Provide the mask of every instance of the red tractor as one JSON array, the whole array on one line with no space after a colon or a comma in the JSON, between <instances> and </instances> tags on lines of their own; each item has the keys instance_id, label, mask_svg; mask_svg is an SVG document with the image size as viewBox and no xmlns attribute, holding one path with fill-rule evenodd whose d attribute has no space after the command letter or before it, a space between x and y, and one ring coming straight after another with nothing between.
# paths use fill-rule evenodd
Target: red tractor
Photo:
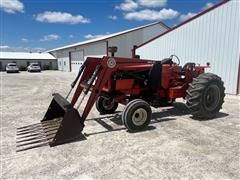
<instances>
[{"instance_id":1,"label":"red tractor","mask_svg":"<svg viewBox=\"0 0 240 180\"><path fill-rule=\"evenodd\" d=\"M172 104L177 98L182 98L186 99L186 104L194 118L199 118L204 119L213 118L220 110L224 101L224 88L222 79L214 74L204 72L205 68L209 68L209 63L205 66L199 66L194 63L188 63L181 67L179 59L174 55L161 61L143 60L136 58L124 58L114 57L92 58L88 58L84 63L80 69L78 75L75 80L71 85L71 89L66 98L58 94L53 94L53 99L43 119L39 125L34 125L38 128L43 128L44 136L41 135L43 141L48 140L50 147L67 142L79 137L84 127L84 122L93 106L96 101L96 109L102 114L110 114L114 113L120 103L125 105L125 109L122 113L122 122L129 131L138 131L142 130L148 126L151 120L151 106L156 108ZM26 138L26 134L36 130L31 130L30 126L18 128L18 135L24 135L20 138ZM91 92L83 112L79 114L78 110L88 92ZM78 83L71 102L66 100L77 83ZM20 142L27 142L22 140Z\"/></svg>"}]
</instances>

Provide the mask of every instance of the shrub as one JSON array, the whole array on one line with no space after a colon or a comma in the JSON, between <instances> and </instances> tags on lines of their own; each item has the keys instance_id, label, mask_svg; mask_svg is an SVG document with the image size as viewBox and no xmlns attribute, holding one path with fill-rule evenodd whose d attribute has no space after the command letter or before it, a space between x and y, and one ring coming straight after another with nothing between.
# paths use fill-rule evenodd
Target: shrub
<instances>
[{"instance_id":1,"label":"shrub","mask_svg":"<svg viewBox=\"0 0 240 180\"><path fill-rule=\"evenodd\" d=\"M44 64L43 66L43 70L49 70L50 69L49 65Z\"/></svg>"},{"instance_id":2,"label":"shrub","mask_svg":"<svg viewBox=\"0 0 240 180\"><path fill-rule=\"evenodd\" d=\"M24 66L20 66L19 69L19 71L26 71L28 69Z\"/></svg>"}]
</instances>

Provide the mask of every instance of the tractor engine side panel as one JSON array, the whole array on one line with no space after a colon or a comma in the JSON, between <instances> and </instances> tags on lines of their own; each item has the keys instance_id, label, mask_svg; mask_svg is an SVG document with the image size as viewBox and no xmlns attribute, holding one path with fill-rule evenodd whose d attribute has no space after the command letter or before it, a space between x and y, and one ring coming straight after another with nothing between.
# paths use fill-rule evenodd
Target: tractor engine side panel
<instances>
[{"instance_id":1,"label":"tractor engine side panel","mask_svg":"<svg viewBox=\"0 0 240 180\"><path fill-rule=\"evenodd\" d=\"M169 64L164 64L162 67L162 78L161 76L162 81L160 82L162 82L161 87L165 89L169 89L170 87L174 87L179 85L180 81L178 80L182 77L176 72L179 71L183 68L180 66L173 66Z\"/></svg>"}]
</instances>

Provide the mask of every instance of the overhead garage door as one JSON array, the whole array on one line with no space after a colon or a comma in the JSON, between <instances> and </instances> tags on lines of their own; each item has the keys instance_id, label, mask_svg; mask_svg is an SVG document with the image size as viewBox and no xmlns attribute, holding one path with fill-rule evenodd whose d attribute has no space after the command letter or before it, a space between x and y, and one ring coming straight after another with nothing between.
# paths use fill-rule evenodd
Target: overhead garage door
<instances>
[{"instance_id":1,"label":"overhead garage door","mask_svg":"<svg viewBox=\"0 0 240 180\"><path fill-rule=\"evenodd\" d=\"M79 50L81 51L73 51L70 53L71 59L71 70L74 71L78 71L80 67L83 63L84 59L84 55L83 50Z\"/></svg>"}]
</instances>

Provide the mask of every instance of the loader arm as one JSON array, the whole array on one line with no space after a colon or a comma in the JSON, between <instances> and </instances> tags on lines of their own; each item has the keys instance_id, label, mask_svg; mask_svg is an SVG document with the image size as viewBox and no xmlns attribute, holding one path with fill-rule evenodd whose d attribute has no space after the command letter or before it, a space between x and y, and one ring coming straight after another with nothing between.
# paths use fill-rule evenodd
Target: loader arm
<instances>
[{"instance_id":1,"label":"loader arm","mask_svg":"<svg viewBox=\"0 0 240 180\"><path fill-rule=\"evenodd\" d=\"M77 101L79 97L82 92L83 88L80 84L89 79L95 70L97 65L99 65L101 60L101 58L90 58L92 59L88 59L84 62L83 66L85 66L85 68L82 74L80 74L81 76L80 80L75 92L71 101L71 104L74 106Z\"/></svg>"},{"instance_id":2,"label":"loader arm","mask_svg":"<svg viewBox=\"0 0 240 180\"><path fill-rule=\"evenodd\" d=\"M88 74L89 73L92 75L97 66L96 64L94 71L92 68L88 70L87 68L86 71L87 72L84 72L80 81L79 82L77 89L74 94L72 102L73 106L74 105L79 97L82 91L85 90L84 92L85 96L91 88L91 93L89 97L85 107L81 115L82 121L85 121L95 102L101 92L102 89L107 82L114 70L113 68L108 68L106 67L104 61L105 63L106 59L103 59L103 63L102 61L101 64L100 73L97 75L96 80L94 85L85 83L84 82L85 86L83 89L82 83L87 80L89 79L90 76L87 76L88 78L86 78L84 73ZM89 61L91 61L90 59ZM88 88L89 90L87 90Z\"/></svg>"},{"instance_id":3,"label":"loader arm","mask_svg":"<svg viewBox=\"0 0 240 180\"><path fill-rule=\"evenodd\" d=\"M103 88L105 86L112 75L119 70L130 70L135 69L136 66L144 68L148 68L152 66L151 64L147 64L147 62L142 60L137 59L119 58L114 58L105 57L101 58L89 58L85 61L85 65L86 67L80 79L77 87L72 99L71 104L74 106L82 92L86 95L91 88L91 93L89 97L85 107L82 113L81 118L82 121L85 121L94 104L101 93ZM96 78L95 84L88 84L87 82L93 76L95 71L98 66L102 67L98 75L97 76L92 78Z\"/></svg>"},{"instance_id":4,"label":"loader arm","mask_svg":"<svg viewBox=\"0 0 240 180\"><path fill-rule=\"evenodd\" d=\"M44 117L39 124L19 128L17 132L18 140L17 151L20 151L33 148L48 143L51 147L73 141L80 138L82 130L83 130L85 121L95 102L102 92L104 88L111 80L112 75L120 70L128 71L129 70L133 70L137 67L141 70L147 69L153 66L146 61L142 60L129 58L116 58L106 56L102 58L87 58L79 72L77 77L71 85L71 89L67 96L68 97L76 83L77 86L73 96L70 103L69 101L58 93L53 94L53 98ZM82 112L78 110L80 106L88 92L91 92L89 96L85 107ZM81 98L78 102L79 96ZM131 92L131 89L128 90ZM84 96L80 96L81 94Z\"/></svg>"}]
</instances>

